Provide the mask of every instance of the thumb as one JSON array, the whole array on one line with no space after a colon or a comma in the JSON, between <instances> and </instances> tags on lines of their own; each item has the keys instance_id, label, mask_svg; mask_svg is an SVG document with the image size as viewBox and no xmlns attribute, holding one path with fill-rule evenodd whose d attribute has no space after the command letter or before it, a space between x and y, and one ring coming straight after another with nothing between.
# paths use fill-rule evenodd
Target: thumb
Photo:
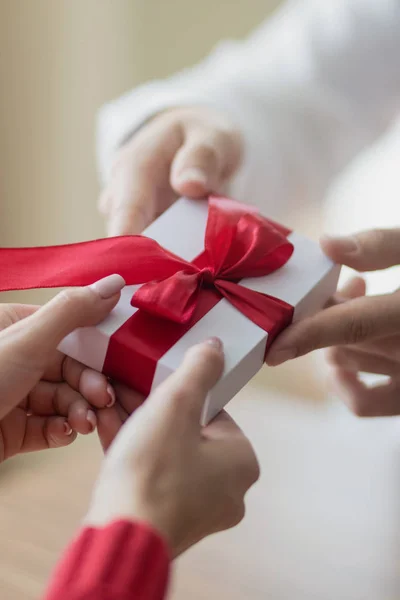
<instances>
[{"instance_id":1,"label":"thumb","mask_svg":"<svg viewBox=\"0 0 400 600\"><path fill-rule=\"evenodd\" d=\"M41 377L50 357L64 337L79 327L95 325L104 319L118 301L119 293L126 283L121 276L116 274L105 278L90 286L65 290L34 313L0 332L0 397L5 400L0 410L0 416L7 411L5 405L9 408L16 405L26 396Z\"/></svg>"},{"instance_id":2,"label":"thumb","mask_svg":"<svg viewBox=\"0 0 400 600\"><path fill-rule=\"evenodd\" d=\"M222 193L224 185L234 174L238 168L242 157L241 139L237 133L233 131L218 129L211 130L204 127L197 129L193 128L186 132L185 141L173 160L171 168L171 185L177 194L194 198L202 198L211 193Z\"/></svg>"},{"instance_id":3,"label":"thumb","mask_svg":"<svg viewBox=\"0 0 400 600\"><path fill-rule=\"evenodd\" d=\"M200 426L200 419L203 407L208 394L218 382L223 372L224 364L223 343L217 338L211 338L205 342L192 347L186 354L182 363L176 371L157 388L146 403L149 408L162 420L162 427L165 428L167 422L181 423L186 430L192 423L197 430Z\"/></svg>"},{"instance_id":4,"label":"thumb","mask_svg":"<svg viewBox=\"0 0 400 600\"><path fill-rule=\"evenodd\" d=\"M113 274L89 286L78 288L72 288L64 290L28 318L23 320L18 323L21 335L27 348L35 348L43 353L54 350L67 335L79 327L93 326L102 321L116 304L119 298L119 294L125 284L124 278L117 274Z\"/></svg>"},{"instance_id":5,"label":"thumb","mask_svg":"<svg viewBox=\"0 0 400 600\"><path fill-rule=\"evenodd\" d=\"M128 419L111 446L108 456L118 458L132 451L133 445L140 445L140 440L146 444L151 441L152 447L161 438L169 443L186 436L200 433L200 418L203 407L208 394L217 383L222 374L224 365L223 343L215 337L210 340L192 347L187 352L182 363L177 370L155 389L137 411Z\"/></svg>"}]
</instances>

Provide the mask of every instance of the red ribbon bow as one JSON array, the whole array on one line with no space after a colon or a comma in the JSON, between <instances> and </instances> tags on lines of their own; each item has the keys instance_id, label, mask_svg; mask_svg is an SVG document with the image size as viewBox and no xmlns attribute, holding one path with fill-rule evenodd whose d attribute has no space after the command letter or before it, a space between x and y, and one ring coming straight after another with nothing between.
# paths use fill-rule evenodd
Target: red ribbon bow
<instances>
[{"instance_id":1,"label":"red ribbon bow","mask_svg":"<svg viewBox=\"0 0 400 600\"><path fill-rule=\"evenodd\" d=\"M204 252L193 261L188 262L166 250L153 240L142 236L127 236L67 245L33 248L0 248L0 291L87 285L110 274L120 273L128 285L143 284L133 296L131 304L141 309L111 336L103 369L107 375L130 385L146 395L150 391L157 362L183 335L224 297L249 319L268 333L268 346L283 328L291 322L294 308L283 301L247 288L238 283L243 278L265 276L282 267L289 259L294 249L287 237L290 231L262 217L252 208L228 199L213 197L209 199L209 209Z\"/></svg>"},{"instance_id":2,"label":"red ribbon bow","mask_svg":"<svg viewBox=\"0 0 400 600\"><path fill-rule=\"evenodd\" d=\"M151 264L143 268L147 271L160 260L164 269L162 280L157 274L148 272L146 282L132 297L132 305L154 315L182 324L189 323L194 314L201 291L212 288L260 327L270 333L277 326L281 328L290 322L292 315L292 307L278 299L246 288L236 283L244 278L265 276L282 267L289 259L293 252L293 246L287 239L288 230L265 219L252 208L229 199L212 196L209 200L208 220L205 236L205 251L191 263L185 261L168 252L151 240L143 258Z\"/></svg>"},{"instance_id":3,"label":"red ribbon bow","mask_svg":"<svg viewBox=\"0 0 400 600\"><path fill-rule=\"evenodd\" d=\"M126 236L68 245L32 248L0 248L0 291L87 285L112 273L120 273L128 285L143 284L133 296L131 304L142 310L133 317L142 316L140 323L136 320L135 331L140 333L142 347L152 348L151 364L168 348L223 297L253 322L269 334L268 343L292 320L293 307L281 300L241 286L238 282L244 278L265 276L282 267L292 255L294 248L287 238L290 231L264 218L253 208L225 198L210 197L204 252L192 262L188 262L166 250L153 240L142 236ZM108 356L110 376L119 376L126 380L132 377L121 372L121 352ZM144 314L164 318L164 326L148 334L149 323ZM118 332L125 348L132 337L133 324ZM160 347L153 352L154 343ZM131 371L131 362L125 369ZM150 340L142 341L147 334Z\"/></svg>"}]
</instances>

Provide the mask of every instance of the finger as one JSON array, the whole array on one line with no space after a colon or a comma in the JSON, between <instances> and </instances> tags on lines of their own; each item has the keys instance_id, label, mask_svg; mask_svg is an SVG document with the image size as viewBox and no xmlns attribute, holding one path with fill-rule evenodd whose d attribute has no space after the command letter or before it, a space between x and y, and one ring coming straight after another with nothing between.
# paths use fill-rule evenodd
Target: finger
<instances>
[{"instance_id":1,"label":"finger","mask_svg":"<svg viewBox=\"0 0 400 600\"><path fill-rule=\"evenodd\" d=\"M327 360L332 366L339 367L347 371L356 373L361 372L379 374L394 377L400 377L400 366L396 361L378 355L365 352L350 348L342 347L337 347L329 350L327 354Z\"/></svg>"},{"instance_id":2,"label":"finger","mask_svg":"<svg viewBox=\"0 0 400 600\"><path fill-rule=\"evenodd\" d=\"M398 293L381 296L358 298L322 311L312 317L296 323L285 330L273 345L267 357L267 364L275 366L287 361L306 354L314 350L326 347L356 344L395 334L400 330L400 297Z\"/></svg>"},{"instance_id":3,"label":"finger","mask_svg":"<svg viewBox=\"0 0 400 600\"><path fill-rule=\"evenodd\" d=\"M399 335L394 335L357 345L357 350L371 354L388 358L397 362L397 364L400 364L400 350Z\"/></svg>"},{"instance_id":4,"label":"finger","mask_svg":"<svg viewBox=\"0 0 400 600\"><path fill-rule=\"evenodd\" d=\"M99 438L103 451L106 452L114 440L124 423L128 420L129 416L127 412L118 404L109 409L100 409L97 413L97 430Z\"/></svg>"},{"instance_id":5,"label":"finger","mask_svg":"<svg viewBox=\"0 0 400 600\"><path fill-rule=\"evenodd\" d=\"M137 172L139 165L129 173L129 180L125 182L128 177L124 172L117 176L125 181L124 186L114 184L113 195L107 225L107 233L109 237L139 234L163 211L157 207L161 205L166 208L171 205L176 198L174 193L165 185L168 180L168 172L164 169L155 169L151 175L146 171Z\"/></svg>"},{"instance_id":6,"label":"finger","mask_svg":"<svg viewBox=\"0 0 400 600\"><path fill-rule=\"evenodd\" d=\"M354 277L345 284L328 302L325 307L326 308L349 301L347 300L353 299L364 296L366 293L366 283L364 279L360 277Z\"/></svg>"},{"instance_id":7,"label":"finger","mask_svg":"<svg viewBox=\"0 0 400 600\"><path fill-rule=\"evenodd\" d=\"M197 127L188 127L184 143L176 155L171 167L171 186L178 194L195 198L201 198L212 192L221 192L223 185L228 178L232 176L239 166L241 158L241 146L237 136L232 130L216 129L212 130L208 128L195 126Z\"/></svg>"},{"instance_id":8,"label":"finger","mask_svg":"<svg viewBox=\"0 0 400 600\"><path fill-rule=\"evenodd\" d=\"M64 337L78 327L94 325L104 319L118 301L120 291L124 285L124 279L118 275L112 275L90 286L68 290L57 295L54 299L26 318L4 330L0 334L0 362L2 375L0 392L2 396L7 399L7 406L2 406L3 412L13 405L17 405L29 392L41 377L56 348Z\"/></svg>"},{"instance_id":9,"label":"finger","mask_svg":"<svg viewBox=\"0 0 400 600\"><path fill-rule=\"evenodd\" d=\"M330 378L330 382L333 390L349 407L352 412L361 417L379 417L400 415L399 387L392 383L377 386L370 388L360 381L355 373L338 368L333 371Z\"/></svg>"},{"instance_id":10,"label":"finger","mask_svg":"<svg viewBox=\"0 0 400 600\"><path fill-rule=\"evenodd\" d=\"M131 415L138 408L142 405L145 399L143 395L120 383L114 381L113 385L117 399L117 404L122 407L126 414Z\"/></svg>"},{"instance_id":11,"label":"finger","mask_svg":"<svg viewBox=\"0 0 400 600\"><path fill-rule=\"evenodd\" d=\"M169 184L169 176L172 160L182 143L183 139L182 129L178 124L172 123L168 120L155 119L134 138L122 153L114 171L109 187L103 194L108 196L108 235L113 236L135 234L141 233L150 223L174 201L175 195Z\"/></svg>"},{"instance_id":12,"label":"finger","mask_svg":"<svg viewBox=\"0 0 400 600\"><path fill-rule=\"evenodd\" d=\"M65 417L72 428L79 433L84 435L93 432L96 427L97 422L96 415L89 404L80 394L65 383L56 383L44 381L40 381L29 394L27 401L24 405L25 409L35 415L40 416L61 416Z\"/></svg>"},{"instance_id":13,"label":"finger","mask_svg":"<svg viewBox=\"0 0 400 600\"><path fill-rule=\"evenodd\" d=\"M208 394L218 381L222 374L224 364L223 349L221 341L213 337L208 341L193 347L187 352L182 364L173 375L160 385L145 403L144 409L153 411L163 423L172 421L176 423L182 423L185 427L190 423L200 430L200 419L205 400Z\"/></svg>"},{"instance_id":14,"label":"finger","mask_svg":"<svg viewBox=\"0 0 400 600\"><path fill-rule=\"evenodd\" d=\"M32 416L27 419L25 433L20 451L21 453L28 452L38 451L50 448L58 448L70 445L76 438L76 434L68 424L62 417L42 417Z\"/></svg>"},{"instance_id":15,"label":"finger","mask_svg":"<svg viewBox=\"0 0 400 600\"><path fill-rule=\"evenodd\" d=\"M118 301L120 292L126 283L120 275L115 274L107 277L89 286L64 290L35 312L4 331L1 335L5 334L10 339L15 342L14 346L25 353L52 352L63 339L67 335L77 328L85 326L91 326L95 325L105 318Z\"/></svg>"},{"instance_id":16,"label":"finger","mask_svg":"<svg viewBox=\"0 0 400 600\"><path fill-rule=\"evenodd\" d=\"M64 417L27 416L24 410L17 408L9 413L1 420L0 451L1 461L23 452L39 451L51 447L51 448L67 446L75 440L77 436Z\"/></svg>"},{"instance_id":17,"label":"finger","mask_svg":"<svg viewBox=\"0 0 400 600\"><path fill-rule=\"evenodd\" d=\"M118 401L112 408L103 409L97 411L97 429L102 448L106 452L124 423L128 420L129 416L134 413L136 409L142 405L144 400L143 396L136 392L119 383L113 383Z\"/></svg>"},{"instance_id":18,"label":"finger","mask_svg":"<svg viewBox=\"0 0 400 600\"><path fill-rule=\"evenodd\" d=\"M88 402L92 406L98 408L111 407L115 402L115 393L113 388L107 377L101 373L89 368L60 352L55 352L49 361L43 374L43 379L50 382L59 383L64 381L73 389L80 393Z\"/></svg>"},{"instance_id":19,"label":"finger","mask_svg":"<svg viewBox=\"0 0 400 600\"><path fill-rule=\"evenodd\" d=\"M400 264L400 228L392 229L380 229L363 232L349 237L339 238L334 238L326 237L321 240L321 245L326 254L339 264L343 264L359 271L372 271L384 269Z\"/></svg>"},{"instance_id":20,"label":"finger","mask_svg":"<svg viewBox=\"0 0 400 600\"><path fill-rule=\"evenodd\" d=\"M361 277L354 277L347 282L338 293L339 297L346 301L350 299L355 299L364 296L366 293L366 281Z\"/></svg>"},{"instance_id":21,"label":"finger","mask_svg":"<svg viewBox=\"0 0 400 600\"><path fill-rule=\"evenodd\" d=\"M79 393L92 406L99 408L110 407L114 405L116 400L115 391L105 375L87 367L69 357L65 357L62 364L62 374L63 378L68 385Z\"/></svg>"}]
</instances>

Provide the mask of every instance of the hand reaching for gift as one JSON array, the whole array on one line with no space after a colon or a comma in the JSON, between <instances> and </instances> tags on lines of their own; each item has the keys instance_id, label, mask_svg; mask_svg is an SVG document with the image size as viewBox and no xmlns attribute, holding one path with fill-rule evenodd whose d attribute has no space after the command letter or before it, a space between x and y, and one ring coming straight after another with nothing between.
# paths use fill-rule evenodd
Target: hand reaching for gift
<instances>
[{"instance_id":1,"label":"hand reaching for gift","mask_svg":"<svg viewBox=\"0 0 400 600\"><path fill-rule=\"evenodd\" d=\"M120 519L147 522L164 537L174 557L208 535L234 526L244 517L244 495L259 477L259 468L252 446L236 424L225 412L221 413L205 428L200 428L200 417L207 394L215 386L222 372L224 362L221 342L211 340L190 349L181 367L154 391L142 406L128 419L109 449L96 487L87 519L89 525L101 526Z\"/></svg>"},{"instance_id":2,"label":"hand reaching for gift","mask_svg":"<svg viewBox=\"0 0 400 600\"><path fill-rule=\"evenodd\" d=\"M106 215L108 223L108 232L110 236L141 233L155 218L161 214L180 196L195 198L201 198L212 193L222 193L226 184L238 168L242 157L243 143L240 135L225 117L207 108L181 108L164 112L152 120L130 139L121 150L114 165L111 179L100 199L100 209Z\"/></svg>"},{"instance_id":3,"label":"hand reaching for gift","mask_svg":"<svg viewBox=\"0 0 400 600\"><path fill-rule=\"evenodd\" d=\"M91 407L101 408L115 404L115 394L106 377L65 356L56 349L61 340L77 327L94 325L103 320L117 303L124 280L119 275L113 275L89 287L73 289L63 292L42 308L23 305L2 305L0 312L0 461L19 453L66 446L76 438L76 433L88 434L96 428L97 418ZM129 395L128 391L123 389L125 402ZM103 435L107 436L107 429L103 426Z\"/></svg>"},{"instance_id":4,"label":"hand reaching for gift","mask_svg":"<svg viewBox=\"0 0 400 600\"><path fill-rule=\"evenodd\" d=\"M268 364L274 366L321 348L329 348L328 359L333 368L332 377L334 387L354 412L361 416L387 416L400 414L400 291L385 295L365 297L365 285L362 279L356 278L344 292L333 300L333 305L313 317L291 326L280 336L272 347L267 359ZM360 271L373 271L385 269L400 264L400 229L392 229L366 232L349 238L325 239L322 243L324 251L335 261ZM362 372L388 375L391 382L369 388L357 377Z\"/></svg>"}]
</instances>

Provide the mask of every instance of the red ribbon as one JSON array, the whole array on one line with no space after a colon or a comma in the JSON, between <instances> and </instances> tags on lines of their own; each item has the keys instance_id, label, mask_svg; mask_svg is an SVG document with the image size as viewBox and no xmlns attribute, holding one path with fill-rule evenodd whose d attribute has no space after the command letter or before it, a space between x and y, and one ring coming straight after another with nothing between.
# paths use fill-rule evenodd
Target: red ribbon
<instances>
[{"instance_id":1,"label":"red ribbon","mask_svg":"<svg viewBox=\"0 0 400 600\"><path fill-rule=\"evenodd\" d=\"M0 291L87 285L114 272L121 274L128 285L143 284L133 296L131 303L140 309L112 336L104 368L104 373L133 385L145 394L149 391L157 362L177 340L224 297L248 318L269 334L269 345L279 332L292 321L293 307L281 300L241 286L238 282L243 278L265 276L282 267L292 255L294 248L287 238L290 231L258 214L253 208L225 198L210 197L204 252L192 262L188 262L161 247L157 242L142 236L128 236L67 245L35 248L0 248Z\"/></svg>"}]
</instances>

